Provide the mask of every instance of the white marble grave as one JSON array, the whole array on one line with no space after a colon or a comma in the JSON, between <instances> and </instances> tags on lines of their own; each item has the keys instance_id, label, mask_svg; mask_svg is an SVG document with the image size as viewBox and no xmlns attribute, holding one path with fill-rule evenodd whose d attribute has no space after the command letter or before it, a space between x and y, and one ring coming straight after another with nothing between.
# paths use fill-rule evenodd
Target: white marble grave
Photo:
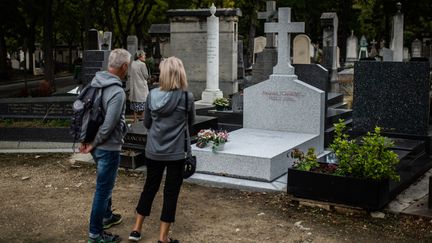
<instances>
[{"instance_id":1,"label":"white marble grave","mask_svg":"<svg viewBox=\"0 0 432 243\"><path fill-rule=\"evenodd\" d=\"M290 8L279 8L279 22L274 24L271 28L266 27L266 32L275 32L279 33L278 44L278 64L274 68L274 74L270 76L270 79L244 89L244 121L243 128L230 133L229 140L222 151L213 154L210 148L198 148L193 145L193 152L197 157L198 162L197 167L198 175L193 178L198 179L202 174L220 175L211 177L207 176L205 180L221 181L221 175L237 179L229 181L238 185L246 181L266 183L271 186L259 188L272 188L276 190L285 190L284 186L275 188L273 184L281 178L286 178L287 170L292 164L292 160L287 156L293 148L299 148L304 151L311 147L315 147L318 154L324 151L324 114L325 96L324 92L297 79L289 58L289 47L290 33L304 31L304 23L290 23Z\"/></svg>"}]
</instances>

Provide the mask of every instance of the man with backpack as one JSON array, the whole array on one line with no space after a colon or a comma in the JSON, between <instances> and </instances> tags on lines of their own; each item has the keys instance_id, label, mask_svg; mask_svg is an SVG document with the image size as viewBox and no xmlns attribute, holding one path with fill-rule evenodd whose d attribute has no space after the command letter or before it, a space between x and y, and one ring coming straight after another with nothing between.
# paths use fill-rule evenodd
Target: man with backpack
<instances>
[{"instance_id":1,"label":"man with backpack","mask_svg":"<svg viewBox=\"0 0 432 243\"><path fill-rule=\"evenodd\" d=\"M126 96L122 86L122 79L125 79L130 62L131 56L128 51L121 49L115 49L109 54L108 71L103 71L97 72L90 85L101 89L101 109L103 110L104 118L103 122L99 127L94 138L91 142L81 142L79 149L81 153L91 153L97 167L96 190L94 196L90 218L89 235L88 243L96 243L119 242L121 237L103 231L119 223L123 220L120 214L113 214L111 208L112 202L111 197L120 161L120 153L123 142L123 138L126 134L127 130L125 119L125 110Z\"/></svg>"}]
</instances>

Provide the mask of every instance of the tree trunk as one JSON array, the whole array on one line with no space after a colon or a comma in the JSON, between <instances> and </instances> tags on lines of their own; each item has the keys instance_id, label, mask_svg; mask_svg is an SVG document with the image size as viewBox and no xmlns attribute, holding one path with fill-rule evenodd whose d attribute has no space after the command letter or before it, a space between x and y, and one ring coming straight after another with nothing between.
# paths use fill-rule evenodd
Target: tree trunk
<instances>
[{"instance_id":1,"label":"tree trunk","mask_svg":"<svg viewBox=\"0 0 432 243\"><path fill-rule=\"evenodd\" d=\"M73 72L74 70L73 71L74 66L73 68L72 52L72 41L71 39L68 43L69 56L68 61L69 67L69 71Z\"/></svg>"},{"instance_id":2,"label":"tree trunk","mask_svg":"<svg viewBox=\"0 0 432 243\"><path fill-rule=\"evenodd\" d=\"M7 62L7 48L4 33L4 31L2 27L0 27L0 78L7 78L8 69Z\"/></svg>"},{"instance_id":3,"label":"tree trunk","mask_svg":"<svg viewBox=\"0 0 432 243\"><path fill-rule=\"evenodd\" d=\"M54 72L53 49L52 45L53 39L53 19L52 12L53 0L45 0L44 27L43 33L44 41L44 62L45 66L44 75L45 79L49 82L53 90L55 91L55 79Z\"/></svg>"}]
</instances>

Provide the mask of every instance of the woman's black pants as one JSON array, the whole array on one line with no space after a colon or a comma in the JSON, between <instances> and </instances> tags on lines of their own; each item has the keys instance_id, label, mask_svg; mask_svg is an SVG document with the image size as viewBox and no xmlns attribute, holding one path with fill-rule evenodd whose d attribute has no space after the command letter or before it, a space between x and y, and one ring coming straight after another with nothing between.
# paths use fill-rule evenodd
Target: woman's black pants
<instances>
[{"instance_id":1,"label":"woman's black pants","mask_svg":"<svg viewBox=\"0 0 432 243\"><path fill-rule=\"evenodd\" d=\"M152 204L160 186L165 168L167 169L166 174L163 198L163 206L160 220L164 222L171 223L175 221L176 207L179 194L183 179L182 175L184 166L184 160L170 161L157 161L146 158L147 171L147 175L143 190L140 197L136 210L138 214L145 216L149 216L151 211Z\"/></svg>"}]
</instances>

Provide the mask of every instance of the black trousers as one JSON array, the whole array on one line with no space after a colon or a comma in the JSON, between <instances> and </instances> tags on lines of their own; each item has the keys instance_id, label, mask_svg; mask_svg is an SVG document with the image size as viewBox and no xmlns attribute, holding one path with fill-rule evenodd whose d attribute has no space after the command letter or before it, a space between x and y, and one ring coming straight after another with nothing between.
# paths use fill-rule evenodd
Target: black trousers
<instances>
[{"instance_id":1,"label":"black trousers","mask_svg":"<svg viewBox=\"0 0 432 243\"><path fill-rule=\"evenodd\" d=\"M136 210L138 214L145 216L149 216L151 211L152 204L160 186L165 168L167 168L164 190L162 211L160 220L164 222L171 223L175 221L176 208L179 194L183 179L182 175L183 171L184 160L170 161L156 161L146 158L147 170L147 175L143 190L140 197Z\"/></svg>"}]
</instances>

